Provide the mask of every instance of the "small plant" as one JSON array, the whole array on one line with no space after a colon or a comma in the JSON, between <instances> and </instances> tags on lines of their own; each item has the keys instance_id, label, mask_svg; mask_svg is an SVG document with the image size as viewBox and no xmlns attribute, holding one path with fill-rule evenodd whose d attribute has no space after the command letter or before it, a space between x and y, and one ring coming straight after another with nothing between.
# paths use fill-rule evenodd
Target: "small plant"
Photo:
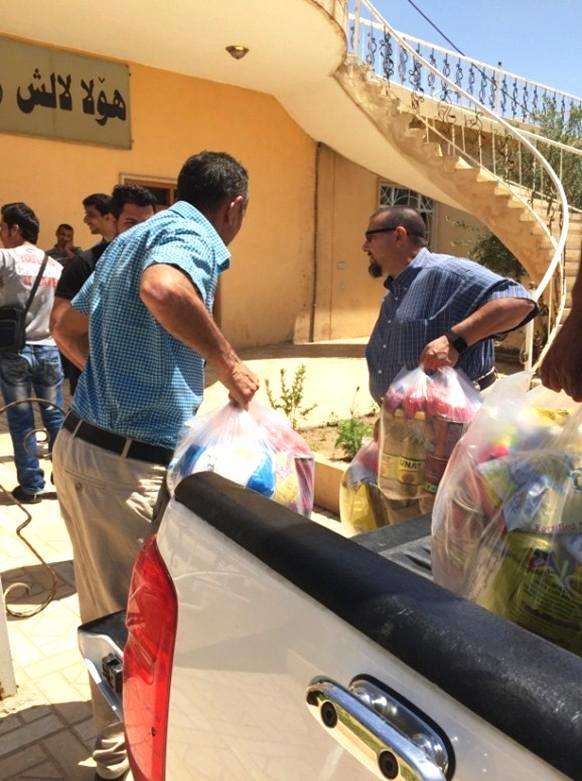
<instances>
[{"instance_id":1,"label":"small plant","mask_svg":"<svg viewBox=\"0 0 582 781\"><path fill-rule=\"evenodd\" d=\"M366 422L355 417L347 419L341 420L337 423L338 435L335 444L336 447L341 446L347 458L353 459L362 446L364 437L372 434L372 427Z\"/></svg>"},{"instance_id":2,"label":"small plant","mask_svg":"<svg viewBox=\"0 0 582 781\"><path fill-rule=\"evenodd\" d=\"M338 430L338 435L335 443L335 447L341 447L348 459L353 459L362 446L363 438L372 433L372 428L370 424L356 416L356 404L355 399L360 389L358 385L355 391L354 397L350 410L350 418L339 420L335 423Z\"/></svg>"},{"instance_id":3,"label":"small plant","mask_svg":"<svg viewBox=\"0 0 582 781\"><path fill-rule=\"evenodd\" d=\"M300 421L304 421L308 414L317 406L316 404L306 407L302 406L304 398L304 387L306 371L305 365L301 364L296 370L292 382L288 385L285 368L280 370L280 390L278 398L275 398L269 381L265 379L265 389L270 404L273 409L280 410L286 415L290 422L293 429L297 430L299 426Z\"/></svg>"}]
</instances>

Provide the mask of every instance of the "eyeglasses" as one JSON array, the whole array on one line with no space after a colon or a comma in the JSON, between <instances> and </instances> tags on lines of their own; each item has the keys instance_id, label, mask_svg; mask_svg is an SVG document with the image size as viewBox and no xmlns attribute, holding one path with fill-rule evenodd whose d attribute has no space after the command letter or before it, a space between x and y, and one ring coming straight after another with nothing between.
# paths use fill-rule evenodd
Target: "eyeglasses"
<instances>
[{"instance_id":1,"label":"eyeglasses","mask_svg":"<svg viewBox=\"0 0 582 781\"><path fill-rule=\"evenodd\" d=\"M381 228L369 230L365 232L365 237L366 241L370 241L370 237L375 234L382 233L392 232L392 231L396 230L396 227L389 228Z\"/></svg>"}]
</instances>

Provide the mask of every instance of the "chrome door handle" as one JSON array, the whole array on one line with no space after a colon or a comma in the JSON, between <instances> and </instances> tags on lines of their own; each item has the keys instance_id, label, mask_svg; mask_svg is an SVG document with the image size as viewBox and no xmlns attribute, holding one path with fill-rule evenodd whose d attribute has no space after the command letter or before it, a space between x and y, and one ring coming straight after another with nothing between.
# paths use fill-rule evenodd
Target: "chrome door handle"
<instances>
[{"instance_id":1,"label":"chrome door handle","mask_svg":"<svg viewBox=\"0 0 582 781\"><path fill-rule=\"evenodd\" d=\"M418 714L379 685L364 678L356 678L350 685L349 690L329 678L319 677L312 681L307 690L306 697L308 707L313 716L327 728L336 740L378 778L406 781L447 781L452 771L452 750L439 733Z\"/></svg>"}]
</instances>

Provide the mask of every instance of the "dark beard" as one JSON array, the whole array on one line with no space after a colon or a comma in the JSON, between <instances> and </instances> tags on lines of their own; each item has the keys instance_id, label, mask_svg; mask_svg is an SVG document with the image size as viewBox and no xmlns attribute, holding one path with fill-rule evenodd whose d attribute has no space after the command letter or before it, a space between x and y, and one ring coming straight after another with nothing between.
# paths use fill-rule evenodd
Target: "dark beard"
<instances>
[{"instance_id":1,"label":"dark beard","mask_svg":"<svg viewBox=\"0 0 582 781\"><path fill-rule=\"evenodd\" d=\"M377 262L372 260L369 264L368 269L368 273L374 278L380 278L383 274L382 268Z\"/></svg>"}]
</instances>

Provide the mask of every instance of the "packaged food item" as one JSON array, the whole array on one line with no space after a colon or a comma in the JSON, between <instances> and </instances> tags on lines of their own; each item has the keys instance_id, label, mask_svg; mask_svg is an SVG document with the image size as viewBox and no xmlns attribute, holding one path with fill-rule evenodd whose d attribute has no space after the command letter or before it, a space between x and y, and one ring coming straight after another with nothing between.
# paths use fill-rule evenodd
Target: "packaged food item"
<instances>
[{"instance_id":1,"label":"packaged food item","mask_svg":"<svg viewBox=\"0 0 582 781\"><path fill-rule=\"evenodd\" d=\"M365 532L387 525L388 521L385 500L377 485L378 461L378 443L373 440L365 443L356 455L344 473L340 487L340 520L354 534Z\"/></svg>"},{"instance_id":2,"label":"packaged food item","mask_svg":"<svg viewBox=\"0 0 582 781\"><path fill-rule=\"evenodd\" d=\"M253 400L246 411L230 403L205 415L195 416L189 421L179 441L167 474L168 487L172 493L180 481L189 474L204 471L213 471L241 485L258 492L309 518L313 508L314 492L314 458L307 444L298 433L293 430L285 417Z\"/></svg>"},{"instance_id":3,"label":"packaged food item","mask_svg":"<svg viewBox=\"0 0 582 781\"><path fill-rule=\"evenodd\" d=\"M480 404L480 398L477 391L461 372L450 369L442 369L432 375L428 387L427 408L425 480L424 487L429 494L435 494L454 448L474 416Z\"/></svg>"},{"instance_id":4,"label":"packaged food item","mask_svg":"<svg viewBox=\"0 0 582 781\"><path fill-rule=\"evenodd\" d=\"M477 414L469 430L455 448L437 494L432 529L433 573L436 582L512 621L578 654L582 654L582 408L564 395L538 388L529 392L519 378L501 382Z\"/></svg>"},{"instance_id":5,"label":"packaged food item","mask_svg":"<svg viewBox=\"0 0 582 781\"><path fill-rule=\"evenodd\" d=\"M410 372L405 369L397 376L385 395L382 406L380 436L381 448L378 477L378 485L387 498L395 500L418 499L435 494L453 449L474 415L480 403L478 392L462 374L450 368L440 370L428 374L420 367Z\"/></svg>"}]
</instances>

